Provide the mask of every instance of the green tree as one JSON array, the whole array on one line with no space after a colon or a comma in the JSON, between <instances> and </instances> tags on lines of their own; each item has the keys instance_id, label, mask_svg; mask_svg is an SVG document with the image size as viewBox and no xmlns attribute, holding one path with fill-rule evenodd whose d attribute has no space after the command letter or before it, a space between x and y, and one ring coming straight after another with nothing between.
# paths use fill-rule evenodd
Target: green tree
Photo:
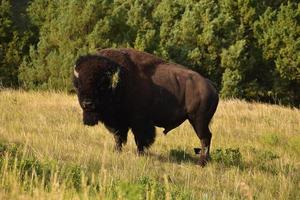
<instances>
[{"instance_id":1,"label":"green tree","mask_svg":"<svg viewBox=\"0 0 300 200\"><path fill-rule=\"evenodd\" d=\"M124 0L117 1L113 3L109 1L95 0L69 1L57 1L37 0L32 2L29 8L29 12L34 24L39 27L40 34L38 46L32 46L29 56L25 59L21 66L19 77L25 88L54 89L72 90L71 80L72 69L74 61L79 55L90 52L94 52L98 49L110 47L134 47L141 50L153 51L155 48L154 38L156 37L156 32L151 22L152 1Z\"/></svg>"},{"instance_id":2,"label":"green tree","mask_svg":"<svg viewBox=\"0 0 300 200\"><path fill-rule=\"evenodd\" d=\"M24 31L20 31L19 25L14 25L13 21L20 17L13 16L8 5L1 12L1 19L8 20L5 26L1 26L0 32L9 35L8 39L1 39L1 47L8 55L1 54L6 63L0 74L12 74L15 78L17 73L23 87L30 89L43 89L72 90L71 79L73 63L79 55L110 47L130 47L156 54L168 60L179 63L199 72L215 82L223 98L232 97L271 102L278 101L287 104L299 105L299 30L299 3L295 0L258 1L254 0L127 0L74 0L66 1L32 0L28 9L28 18L24 21L29 21ZM19 68L20 59L24 61ZM14 26L18 30L15 35ZM13 65L6 64L16 61ZM14 9L19 6L14 3ZM30 52L28 46L31 42Z\"/></svg>"},{"instance_id":3,"label":"green tree","mask_svg":"<svg viewBox=\"0 0 300 200\"><path fill-rule=\"evenodd\" d=\"M265 13L261 17L255 24L255 33L259 44L263 52L263 57L274 69L272 73L273 81L273 87L271 93L271 95L279 101L286 103L290 102L295 105L300 104L300 4L292 3L285 4L287 5L282 4L278 10L267 9Z\"/></svg>"},{"instance_id":4,"label":"green tree","mask_svg":"<svg viewBox=\"0 0 300 200\"><path fill-rule=\"evenodd\" d=\"M34 28L28 21L26 13L26 9L28 0L14 1L5 0L1 0L0 11L0 85L8 87L16 87L19 85L18 74L19 66L22 61L24 56L28 54L29 48L29 44L33 44L36 43L37 39L33 30Z\"/></svg>"},{"instance_id":5,"label":"green tree","mask_svg":"<svg viewBox=\"0 0 300 200\"><path fill-rule=\"evenodd\" d=\"M7 0L1 0L0 11L0 85L7 86L12 86L17 84L17 65L20 58L17 47L18 36L16 31L13 25L11 9L11 3Z\"/></svg>"},{"instance_id":6,"label":"green tree","mask_svg":"<svg viewBox=\"0 0 300 200\"><path fill-rule=\"evenodd\" d=\"M38 46L32 46L29 55L21 65L19 77L22 81L24 87L27 88L51 89L70 90L71 88L71 83L70 79L73 65L75 59L78 55L89 52L91 48L89 34L91 34L99 16L104 15L102 8L106 4L95 0L86 1L54 1L38 0L33 2L29 8L30 15L34 22L39 28L40 34Z\"/></svg>"}]
</instances>

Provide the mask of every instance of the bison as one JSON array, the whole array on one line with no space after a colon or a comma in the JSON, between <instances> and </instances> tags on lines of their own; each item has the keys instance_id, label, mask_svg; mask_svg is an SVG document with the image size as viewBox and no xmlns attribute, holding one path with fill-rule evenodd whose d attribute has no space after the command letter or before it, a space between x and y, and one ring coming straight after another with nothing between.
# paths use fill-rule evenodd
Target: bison
<instances>
[{"instance_id":1,"label":"bison","mask_svg":"<svg viewBox=\"0 0 300 200\"><path fill-rule=\"evenodd\" d=\"M219 99L218 94L211 81L205 78L196 72L188 69L181 65L168 62L151 54L131 49L111 49L99 50L96 54L82 56L77 59L74 69L73 83L77 93L80 105L83 111L83 124L92 126L96 125L99 121L103 123L108 130L114 134L116 144L115 149L121 152L122 146L126 143L129 127L132 131L137 147L138 153L143 154L145 149L149 147L155 141L155 126L163 127L165 134L178 126L187 119L189 120L201 142L200 165L204 166L208 160L212 134L209 128L209 124L216 110Z\"/></svg>"}]
</instances>

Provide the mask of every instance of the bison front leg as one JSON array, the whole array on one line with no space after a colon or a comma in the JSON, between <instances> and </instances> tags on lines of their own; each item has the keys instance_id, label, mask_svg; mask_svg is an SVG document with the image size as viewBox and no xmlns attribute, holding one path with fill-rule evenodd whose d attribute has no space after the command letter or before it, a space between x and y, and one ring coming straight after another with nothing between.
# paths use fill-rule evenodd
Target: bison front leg
<instances>
[{"instance_id":1,"label":"bison front leg","mask_svg":"<svg viewBox=\"0 0 300 200\"><path fill-rule=\"evenodd\" d=\"M122 150L122 146L126 144L127 141L128 131L129 130L128 127L118 128L113 128L109 126L105 125L108 130L112 133L113 133L115 141L115 148L114 148L116 152L121 152Z\"/></svg>"},{"instance_id":2,"label":"bison front leg","mask_svg":"<svg viewBox=\"0 0 300 200\"><path fill-rule=\"evenodd\" d=\"M121 152L122 150L123 143L125 145L127 141L127 137L126 139L119 135L115 134L114 133L115 145L114 150L117 152Z\"/></svg>"},{"instance_id":3,"label":"bison front leg","mask_svg":"<svg viewBox=\"0 0 300 200\"><path fill-rule=\"evenodd\" d=\"M114 132L115 144L115 149L117 152L121 152L122 150L122 146L126 144L127 140L128 132L128 128L125 128L121 129L115 133Z\"/></svg>"},{"instance_id":4,"label":"bison front leg","mask_svg":"<svg viewBox=\"0 0 300 200\"><path fill-rule=\"evenodd\" d=\"M137 150L139 155L143 155L144 153L145 148L148 148L154 143L155 139L155 128L152 124L152 123L145 122L136 123L135 124L132 128L132 131L134 135L135 141L137 146Z\"/></svg>"}]
</instances>

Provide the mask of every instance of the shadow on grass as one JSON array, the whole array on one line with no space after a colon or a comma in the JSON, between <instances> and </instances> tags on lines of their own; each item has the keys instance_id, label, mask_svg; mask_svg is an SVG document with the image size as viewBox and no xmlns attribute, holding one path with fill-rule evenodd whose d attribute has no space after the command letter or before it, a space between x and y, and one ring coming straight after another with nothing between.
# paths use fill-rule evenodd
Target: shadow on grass
<instances>
[{"instance_id":1,"label":"shadow on grass","mask_svg":"<svg viewBox=\"0 0 300 200\"><path fill-rule=\"evenodd\" d=\"M199 159L197 156L193 156L185 151L180 149L171 149L168 156L163 155L159 154L157 154L149 152L145 155L149 156L154 157L160 161L166 163L177 163L175 164L190 163L197 164L199 160Z\"/></svg>"},{"instance_id":2,"label":"shadow on grass","mask_svg":"<svg viewBox=\"0 0 300 200\"><path fill-rule=\"evenodd\" d=\"M199 159L183 150L171 149L169 153L169 159L174 162L179 163L184 163L182 162L187 163L185 162L197 163Z\"/></svg>"},{"instance_id":3,"label":"shadow on grass","mask_svg":"<svg viewBox=\"0 0 300 200\"><path fill-rule=\"evenodd\" d=\"M216 163L226 167L236 167L243 168L244 164L242 159L242 155L239 150L240 149L234 149L228 148L230 149L217 149L211 152L211 159L208 163ZM189 153L184 150L180 149L171 149L168 156L158 155L160 154L154 154L150 152L147 153L148 156L156 157L159 160L163 162L170 162L178 164L186 163L199 164L199 155Z\"/></svg>"},{"instance_id":4,"label":"shadow on grass","mask_svg":"<svg viewBox=\"0 0 300 200\"><path fill-rule=\"evenodd\" d=\"M220 167L224 169L233 167L237 167L241 170L253 169L257 169L266 173L277 174L277 169L272 165L273 163L272 161L277 159L280 157L270 151L267 151L252 149L253 156L253 160L250 162L246 162L243 157L241 152L240 152L239 148L230 148L222 149L224 148L219 148L211 151L211 159L209 163L216 164ZM189 163L197 165L199 161L199 155L189 153L184 150L180 149L170 149L168 156L158 154L154 154L149 152L146 155L154 157L162 162L168 163L172 163L181 164Z\"/></svg>"}]
</instances>

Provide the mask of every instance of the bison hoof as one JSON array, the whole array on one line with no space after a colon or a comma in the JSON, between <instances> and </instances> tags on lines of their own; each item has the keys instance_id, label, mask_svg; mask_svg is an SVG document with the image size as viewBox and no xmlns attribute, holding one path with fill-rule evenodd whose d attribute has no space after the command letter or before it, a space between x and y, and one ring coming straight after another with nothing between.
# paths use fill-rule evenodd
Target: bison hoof
<instances>
[{"instance_id":1,"label":"bison hoof","mask_svg":"<svg viewBox=\"0 0 300 200\"><path fill-rule=\"evenodd\" d=\"M138 156L144 156L145 155L145 151L138 150L137 153Z\"/></svg>"},{"instance_id":2,"label":"bison hoof","mask_svg":"<svg viewBox=\"0 0 300 200\"><path fill-rule=\"evenodd\" d=\"M210 159L209 156L201 155L200 157L199 164L202 168L203 167L207 164Z\"/></svg>"},{"instance_id":3,"label":"bison hoof","mask_svg":"<svg viewBox=\"0 0 300 200\"><path fill-rule=\"evenodd\" d=\"M115 152L119 153L122 152L122 147L120 146L115 146L114 151Z\"/></svg>"}]
</instances>

